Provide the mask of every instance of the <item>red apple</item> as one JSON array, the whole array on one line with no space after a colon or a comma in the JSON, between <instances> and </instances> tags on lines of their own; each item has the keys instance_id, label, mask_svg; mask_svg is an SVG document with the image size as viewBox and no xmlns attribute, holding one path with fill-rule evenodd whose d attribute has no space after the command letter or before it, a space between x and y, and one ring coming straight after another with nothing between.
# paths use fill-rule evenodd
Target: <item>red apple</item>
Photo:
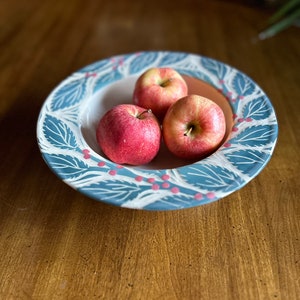
<instances>
[{"instance_id":1,"label":"red apple","mask_svg":"<svg viewBox=\"0 0 300 300\"><path fill-rule=\"evenodd\" d=\"M214 102L201 96L195 95L189 95L178 100L168 110L164 119L162 130L164 141L168 149L176 156L187 159L199 159L204 157L211 153L219 147L225 135L226 127L225 117L221 108Z\"/></svg>"},{"instance_id":2,"label":"red apple","mask_svg":"<svg viewBox=\"0 0 300 300\"><path fill-rule=\"evenodd\" d=\"M139 106L143 107L150 108L159 120L162 121L165 114L168 109L173 103L179 99L187 95L188 89L187 85L184 79L177 71L172 68L151 68L146 71L137 79L134 90L133 97L133 103Z\"/></svg>"},{"instance_id":3,"label":"red apple","mask_svg":"<svg viewBox=\"0 0 300 300\"><path fill-rule=\"evenodd\" d=\"M97 141L104 154L111 160L116 163L120 164L141 165L146 164L152 160L159 151L161 139L161 128L158 121L152 112L141 107L131 104L120 104L107 111L105 114L100 120L97 127L96 134Z\"/></svg>"}]
</instances>

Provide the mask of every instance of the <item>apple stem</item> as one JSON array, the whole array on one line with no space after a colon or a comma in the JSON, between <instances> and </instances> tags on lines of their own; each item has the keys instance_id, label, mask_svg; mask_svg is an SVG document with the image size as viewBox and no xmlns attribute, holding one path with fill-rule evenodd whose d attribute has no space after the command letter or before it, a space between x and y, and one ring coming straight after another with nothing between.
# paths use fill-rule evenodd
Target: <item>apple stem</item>
<instances>
[{"instance_id":1,"label":"apple stem","mask_svg":"<svg viewBox=\"0 0 300 300\"><path fill-rule=\"evenodd\" d=\"M170 78L160 83L161 88L162 87L166 87L172 80L172 78Z\"/></svg>"},{"instance_id":2,"label":"apple stem","mask_svg":"<svg viewBox=\"0 0 300 300\"><path fill-rule=\"evenodd\" d=\"M194 128L194 126L190 126L184 133L184 136L188 136L192 131Z\"/></svg>"},{"instance_id":3,"label":"apple stem","mask_svg":"<svg viewBox=\"0 0 300 300\"><path fill-rule=\"evenodd\" d=\"M146 113L152 113L152 110L150 109L148 109L142 112L136 116L137 118L141 119L141 116Z\"/></svg>"}]
</instances>

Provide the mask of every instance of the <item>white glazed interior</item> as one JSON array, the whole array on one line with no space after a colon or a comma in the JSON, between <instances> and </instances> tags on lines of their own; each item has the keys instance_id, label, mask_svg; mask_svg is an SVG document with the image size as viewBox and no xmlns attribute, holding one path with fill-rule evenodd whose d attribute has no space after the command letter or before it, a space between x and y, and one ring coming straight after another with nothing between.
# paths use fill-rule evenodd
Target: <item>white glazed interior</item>
<instances>
[{"instance_id":1,"label":"white glazed interior","mask_svg":"<svg viewBox=\"0 0 300 300\"><path fill-rule=\"evenodd\" d=\"M106 157L99 147L96 140L96 128L100 119L105 113L107 111L116 105L124 103L132 103L132 95L137 76L129 76L110 85L104 88L85 101L80 117L81 131L83 138L87 144L94 152L103 157ZM225 115L227 128L224 140L227 140L230 134L233 123L233 115L232 110L225 96L209 84L197 79L188 76L184 76L189 88L189 94L197 94L209 98L218 104L222 109ZM163 143L162 144L159 153L153 161L146 165L137 167L144 169L167 169L180 167L195 162L179 159L170 153Z\"/></svg>"}]
</instances>

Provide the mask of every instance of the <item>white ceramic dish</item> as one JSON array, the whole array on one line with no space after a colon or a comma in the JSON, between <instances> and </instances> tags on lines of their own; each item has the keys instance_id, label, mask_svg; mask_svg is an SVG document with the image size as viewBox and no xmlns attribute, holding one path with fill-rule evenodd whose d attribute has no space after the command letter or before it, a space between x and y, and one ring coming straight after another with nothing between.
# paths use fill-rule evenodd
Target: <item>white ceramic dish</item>
<instances>
[{"instance_id":1,"label":"white ceramic dish","mask_svg":"<svg viewBox=\"0 0 300 300\"><path fill-rule=\"evenodd\" d=\"M76 72L62 82L47 98L40 112L37 127L38 142L43 158L54 173L66 183L83 194L99 201L128 208L151 210L173 210L197 206L218 200L241 188L257 175L265 166L273 153L278 133L277 119L271 103L260 87L245 74L227 65L213 59L193 54L177 52L157 51L159 52L142 52L116 56L96 62ZM106 158L97 145L95 135L96 126L103 113L118 103L130 103L135 82L138 76L147 69L154 66L159 67L167 66L175 69L186 77L190 91L214 99L224 110L227 122L227 137L223 144L216 152L200 161L192 162L183 161L174 157L163 147L155 160L148 165L136 167L117 165Z\"/></svg>"}]
</instances>

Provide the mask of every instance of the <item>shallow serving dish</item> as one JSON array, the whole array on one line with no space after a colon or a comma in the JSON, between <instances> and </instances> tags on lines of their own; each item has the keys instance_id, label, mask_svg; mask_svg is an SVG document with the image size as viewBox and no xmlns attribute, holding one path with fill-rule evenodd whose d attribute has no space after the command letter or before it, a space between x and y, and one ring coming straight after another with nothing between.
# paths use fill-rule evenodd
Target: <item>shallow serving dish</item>
<instances>
[{"instance_id":1,"label":"shallow serving dish","mask_svg":"<svg viewBox=\"0 0 300 300\"><path fill-rule=\"evenodd\" d=\"M41 110L37 125L37 138L42 156L52 171L66 183L80 192L96 200L123 207L148 210L176 210L206 204L224 197L241 188L256 176L265 166L273 153L278 133L277 119L271 103L266 95L258 85L245 74L225 64L210 58L193 54L178 52L160 51L156 52L141 52L116 56L96 62L74 73L55 88L46 100ZM118 103L130 103L135 82L139 75L150 67L162 67L165 66L172 67L184 76L188 84L190 93L196 93L210 98L218 103L225 113L227 125L226 139L220 148L211 155L199 161L191 162L183 161L173 157L163 146L157 157L148 165L135 167L115 164L105 157L96 143L95 130L100 117L109 109Z\"/></svg>"}]
</instances>

